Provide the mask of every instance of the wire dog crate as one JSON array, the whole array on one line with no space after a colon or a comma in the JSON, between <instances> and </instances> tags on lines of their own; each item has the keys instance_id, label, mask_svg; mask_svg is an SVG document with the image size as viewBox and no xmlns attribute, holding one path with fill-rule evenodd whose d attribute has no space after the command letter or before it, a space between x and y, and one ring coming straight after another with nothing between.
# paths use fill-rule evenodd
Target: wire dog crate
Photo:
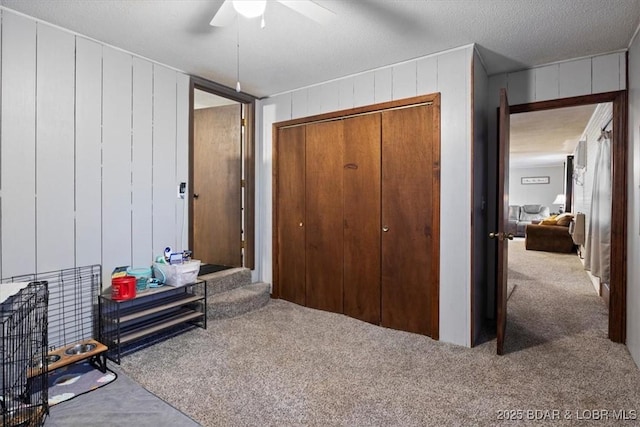
<instances>
[{"instance_id":1,"label":"wire dog crate","mask_svg":"<svg viewBox=\"0 0 640 427\"><path fill-rule=\"evenodd\" d=\"M30 283L0 304L0 355L2 356L0 378L1 391L0 400L2 427L41 426L48 411L48 392L45 375L31 377L29 373L34 367L45 366L45 356L47 352L48 292L45 280Z\"/></svg>"},{"instance_id":2,"label":"wire dog crate","mask_svg":"<svg viewBox=\"0 0 640 427\"><path fill-rule=\"evenodd\" d=\"M102 276L101 265L93 265L48 272L11 277L3 280L5 282L23 282L46 281L48 285L49 296L48 317L48 342L49 350L54 350L71 344L80 342L97 336L97 297L100 293Z\"/></svg>"}]
</instances>

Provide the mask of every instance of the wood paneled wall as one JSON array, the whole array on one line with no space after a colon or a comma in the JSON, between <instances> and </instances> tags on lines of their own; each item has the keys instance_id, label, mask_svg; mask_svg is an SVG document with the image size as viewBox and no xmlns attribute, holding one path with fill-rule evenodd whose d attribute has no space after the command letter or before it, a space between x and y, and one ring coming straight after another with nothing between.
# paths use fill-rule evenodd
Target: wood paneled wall
<instances>
[{"instance_id":1,"label":"wood paneled wall","mask_svg":"<svg viewBox=\"0 0 640 427\"><path fill-rule=\"evenodd\" d=\"M177 198L177 183L187 181L189 77L163 66L21 15L2 9L0 68L2 93L0 111L0 200L1 212L0 277L55 270L97 263L102 263L107 286L111 270L118 265L148 266L167 244L179 250L187 247L187 230L184 201Z\"/></svg>"}]
</instances>

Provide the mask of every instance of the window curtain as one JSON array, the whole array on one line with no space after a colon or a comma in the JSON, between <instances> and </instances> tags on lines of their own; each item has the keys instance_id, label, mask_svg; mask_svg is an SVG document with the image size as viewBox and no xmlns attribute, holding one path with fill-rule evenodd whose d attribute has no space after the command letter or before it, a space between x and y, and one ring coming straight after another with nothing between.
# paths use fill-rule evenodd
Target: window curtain
<instances>
[{"instance_id":1,"label":"window curtain","mask_svg":"<svg viewBox=\"0 0 640 427\"><path fill-rule=\"evenodd\" d=\"M589 270L604 283L610 283L610 254L611 232L611 194L612 190L611 177L611 140L608 132L599 139L595 164L589 224L585 249L585 269Z\"/></svg>"}]
</instances>

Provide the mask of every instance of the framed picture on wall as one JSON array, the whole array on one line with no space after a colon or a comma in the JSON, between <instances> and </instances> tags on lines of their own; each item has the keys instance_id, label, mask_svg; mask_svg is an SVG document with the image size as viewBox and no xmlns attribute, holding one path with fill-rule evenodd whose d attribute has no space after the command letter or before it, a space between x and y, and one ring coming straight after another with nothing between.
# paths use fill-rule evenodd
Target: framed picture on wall
<instances>
[{"instance_id":1,"label":"framed picture on wall","mask_svg":"<svg viewBox=\"0 0 640 427\"><path fill-rule=\"evenodd\" d=\"M548 176L536 176L534 177L521 177L521 184L525 185L528 184L549 184L550 182L550 177Z\"/></svg>"}]
</instances>

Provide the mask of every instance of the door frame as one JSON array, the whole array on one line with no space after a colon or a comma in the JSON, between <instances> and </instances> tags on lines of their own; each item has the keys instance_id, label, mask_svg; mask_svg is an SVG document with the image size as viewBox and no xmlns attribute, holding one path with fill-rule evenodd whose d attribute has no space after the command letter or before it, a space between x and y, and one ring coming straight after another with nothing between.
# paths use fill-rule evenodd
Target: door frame
<instances>
[{"instance_id":1,"label":"door frame","mask_svg":"<svg viewBox=\"0 0 640 427\"><path fill-rule=\"evenodd\" d=\"M272 151L273 155L272 164L272 198L274 202L272 208L272 233L274 237L272 241L272 298L280 299L279 262L279 249L277 236L278 212L277 205L278 195L277 191L278 187L278 130L283 127L289 127L327 121L340 120L345 118L368 114L374 114L391 109L408 108L422 104L429 103L438 109L439 119L434 129L437 135L437 144L441 146L441 137L440 92L397 100L299 118L275 123L272 126ZM436 176L438 191L437 200L438 204L434 211L434 222L438 226L433 231L432 249L437 255L432 273L430 290L432 295L430 320L432 333L431 338L435 340L439 339L439 317L440 263L440 201L441 195L440 188L440 157L437 166Z\"/></svg>"},{"instance_id":2,"label":"door frame","mask_svg":"<svg viewBox=\"0 0 640 427\"><path fill-rule=\"evenodd\" d=\"M496 240L497 246L496 252L497 256L496 294L496 351L498 355L503 355L507 318L507 303L508 297L507 293L508 271L508 246L509 241L508 232L509 189L510 157L509 151L510 147L510 122L511 110L508 101L507 90L503 88L500 92L500 99L498 123L498 162L499 166L497 195L498 203L497 209L499 221L495 234L491 238Z\"/></svg>"},{"instance_id":3,"label":"door frame","mask_svg":"<svg viewBox=\"0 0 640 427\"><path fill-rule=\"evenodd\" d=\"M233 89L199 77L191 76L189 90L189 146L188 159L189 163L188 188L188 216L189 220L188 235L190 246L194 241L194 200L193 195L194 167L194 90L196 89L235 101L243 105L245 113L245 146L242 151L244 170L244 195L243 199L244 213L242 224L244 243L243 266L250 269L255 269L255 128L255 102L257 98L252 95L241 92L237 92Z\"/></svg>"},{"instance_id":4,"label":"door frame","mask_svg":"<svg viewBox=\"0 0 640 427\"><path fill-rule=\"evenodd\" d=\"M510 106L510 113L514 114L609 102L613 103L612 168L612 206L623 206L623 209L612 209L611 226L611 238L610 295L608 311L608 336L611 341L619 343L626 343L626 327L627 273L626 268L627 246L628 164L628 95L627 90L610 92L514 105Z\"/></svg>"}]
</instances>

